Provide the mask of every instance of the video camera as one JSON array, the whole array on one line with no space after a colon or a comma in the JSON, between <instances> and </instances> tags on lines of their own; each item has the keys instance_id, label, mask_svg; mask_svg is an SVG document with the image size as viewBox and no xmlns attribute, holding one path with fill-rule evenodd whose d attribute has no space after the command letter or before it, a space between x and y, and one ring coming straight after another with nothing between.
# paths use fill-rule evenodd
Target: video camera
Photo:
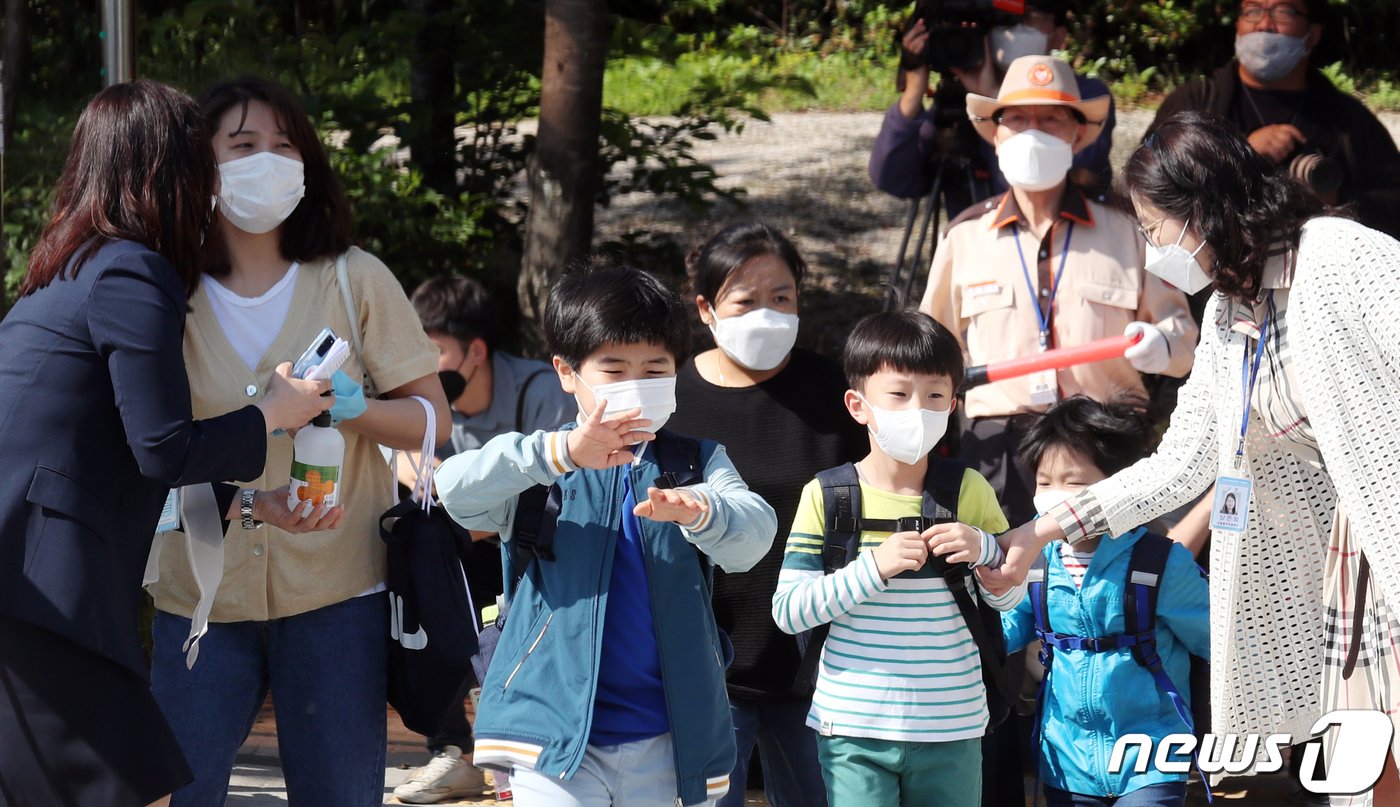
<instances>
[{"instance_id":1,"label":"video camera","mask_svg":"<svg viewBox=\"0 0 1400 807\"><path fill-rule=\"evenodd\" d=\"M923 5L923 16L929 36L923 57L933 72L945 73L954 68L970 70L981 66L985 56L984 42L991 27L1000 24L1010 25L1014 19L1025 14L1025 0L926 0Z\"/></svg>"}]
</instances>

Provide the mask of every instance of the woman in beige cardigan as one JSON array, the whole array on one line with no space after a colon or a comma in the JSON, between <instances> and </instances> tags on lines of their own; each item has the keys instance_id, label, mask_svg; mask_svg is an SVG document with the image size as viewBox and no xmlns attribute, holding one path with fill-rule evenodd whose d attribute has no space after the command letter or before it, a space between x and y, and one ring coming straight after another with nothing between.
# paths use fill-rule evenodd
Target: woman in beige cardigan
<instances>
[{"instance_id":1,"label":"woman in beige cardigan","mask_svg":"<svg viewBox=\"0 0 1400 807\"><path fill-rule=\"evenodd\" d=\"M385 556L377 519L394 501L392 477L378 447L419 448L425 436L425 412L413 395L433 403L437 443L448 439L451 418L437 374L437 349L428 339L397 280L378 259L349 245L349 208L314 129L296 99L282 87L260 79L240 79L207 89L200 101L221 167L220 217L229 263L206 274L190 303L184 345L194 411L225 411L230 401L255 396L268 367L298 356L325 326L362 347L335 378L336 405L330 410L346 443L339 483L342 511L287 512L286 490L292 458L292 436L270 437L263 476L241 481L246 508L213 543L223 580L211 582L191 569L206 542L173 532L160 556L160 580L151 589L158 611L153 628L152 685L196 777L192 784L174 793L173 805L223 805L233 760L269 690L275 703L280 755L292 804L337 807L382 804L389 606L384 590ZM366 399L358 383L363 379L381 392L378 399ZM209 610L209 586L218 586Z\"/></svg>"},{"instance_id":2,"label":"woman in beige cardigan","mask_svg":"<svg viewBox=\"0 0 1400 807\"><path fill-rule=\"evenodd\" d=\"M1195 364L1158 452L1002 537L1008 556L1003 583L1023 579L1031 559L1048 542L1118 534L1193 500L1219 478L1219 489L1235 490L1243 532L1216 521L1211 548L1212 706L1214 734L1286 734L1306 740L1318 716L1339 706L1393 710L1400 706L1399 639L1388 603L1400 603L1400 545L1394 529L1400 505L1400 242L1346 219L1317 216L1318 202L1267 165L1227 123L1198 113L1183 113L1162 126L1132 157L1124 175L1149 248L1149 268L1192 293L1213 280L1216 290L1207 307ZM1368 576L1362 555L1375 571L1362 605L1365 639L1350 630L1356 584ZM1399 785L1392 768L1382 786Z\"/></svg>"}]
</instances>

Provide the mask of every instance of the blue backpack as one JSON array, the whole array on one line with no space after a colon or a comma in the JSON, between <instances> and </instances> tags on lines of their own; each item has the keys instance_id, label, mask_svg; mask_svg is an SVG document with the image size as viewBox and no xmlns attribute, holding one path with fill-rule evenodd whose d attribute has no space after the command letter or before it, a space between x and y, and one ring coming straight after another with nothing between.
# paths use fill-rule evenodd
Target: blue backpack
<instances>
[{"instance_id":1,"label":"blue backpack","mask_svg":"<svg viewBox=\"0 0 1400 807\"><path fill-rule=\"evenodd\" d=\"M1107 637L1085 637L1055 632L1049 621L1048 588L1045 581L1046 567L1039 564L1027 574L1028 595L1033 609L1036 636L1042 641L1039 659L1045 671L1037 697L1037 716L1032 735L1032 749L1038 749L1045 694L1051 679L1054 657L1057 652L1106 652L1128 648L1136 662L1150 673L1160 689L1167 694L1178 714L1190 730L1195 731L1190 709L1167 673L1157 649L1155 617L1161 581L1174 541L1157 533L1145 532L1134 546L1130 558L1124 602L1125 632ZM1210 789L1207 783L1206 791L1209 798Z\"/></svg>"}]
</instances>

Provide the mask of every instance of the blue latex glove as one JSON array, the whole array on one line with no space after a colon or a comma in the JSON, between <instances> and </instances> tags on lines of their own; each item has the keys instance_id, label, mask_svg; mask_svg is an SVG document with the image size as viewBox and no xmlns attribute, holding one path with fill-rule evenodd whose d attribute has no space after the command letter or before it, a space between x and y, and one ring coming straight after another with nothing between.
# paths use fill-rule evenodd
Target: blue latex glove
<instances>
[{"instance_id":1,"label":"blue latex glove","mask_svg":"<svg viewBox=\"0 0 1400 807\"><path fill-rule=\"evenodd\" d=\"M340 422L353 419L363 414L368 409L361 385L355 382L341 370L337 370L333 375L331 380L335 403L329 410L333 426Z\"/></svg>"}]
</instances>

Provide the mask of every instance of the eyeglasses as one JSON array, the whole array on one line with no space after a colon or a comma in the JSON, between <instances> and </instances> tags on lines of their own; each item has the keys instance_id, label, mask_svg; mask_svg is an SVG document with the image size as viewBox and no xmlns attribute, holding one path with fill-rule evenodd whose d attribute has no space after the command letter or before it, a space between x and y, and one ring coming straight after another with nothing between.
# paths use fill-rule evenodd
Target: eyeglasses
<instances>
[{"instance_id":1,"label":"eyeglasses","mask_svg":"<svg viewBox=\"0 0 1400 807\"><path fill-rule=\"evenodd\" d=\"M1240 19L1251 24L1258 24L1267 16L1278 26L1289 26L1301 20L1309 20L1308 15L1305 11L1290 5L1279 5L1268 7L1257 5L1245 5L1240 12Z\"/></svg>"},{"instance_id":2,"label":"eyeglasses","mask_svg":"<svg viewBox=\"0 0 1400 807\"><path fill-rule=\"evenodd\" d=\"M1146 243L1153 246L1150 236L1151 232L1161 225L1168 217L1165 216L1150 224L1145 226L1140 223L1136 225L1136 229Z\"/></svg>"},{"instance_id":3,"label":"eyeglasses","mask_svg":"<svg viewBox=\"0 0 1400 807\"><path fill-rule=\"evenodd\" d=\"M1049 134L1060 136L1069 135L1082 122L1070 108L1052 111L1043 110L1031 111L1025 108L1010 107L996 112L991 118L995 123L1017 133L1021 133L1033 127Z\"/></svg>"}]
</instances>

